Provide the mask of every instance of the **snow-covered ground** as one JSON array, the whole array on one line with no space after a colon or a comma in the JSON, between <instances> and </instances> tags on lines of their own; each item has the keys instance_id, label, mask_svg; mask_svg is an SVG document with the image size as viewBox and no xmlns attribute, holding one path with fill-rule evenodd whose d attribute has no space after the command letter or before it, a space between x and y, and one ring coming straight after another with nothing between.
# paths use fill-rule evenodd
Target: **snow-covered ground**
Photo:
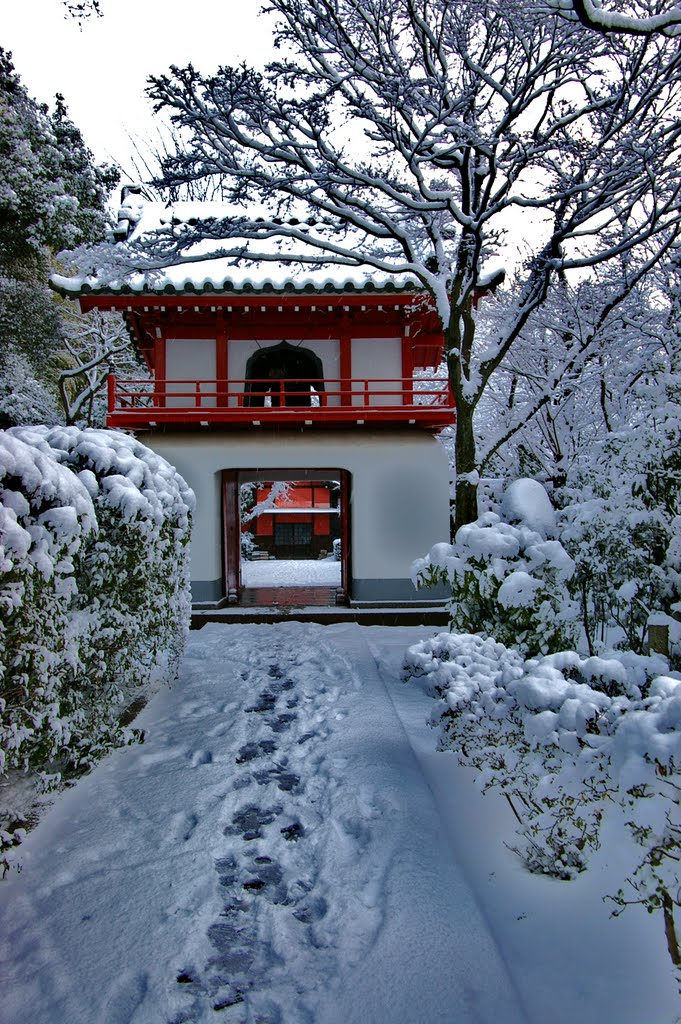
<instances>
[{"instance_id":1,"label":"snow-covered ground","mask_svg":"<svg viewBox=\"0 0 681 1024\"><path fill-rule=\"evenodd\" d=\"M514 829L504 802L479 795L453 755L434 752L435 734L425 724L433 702L417 687L403 684L398 676L405 647L428 635L428 628L393 628L287 623L267 625L208 625L192 635L178 686L157 695L136 723L147 731L144 745L117 750L61 798L23 845L23 869L0 887L1 1024L175 1024L220 1021L271 1024L583 1024L673 1024L678 1009L660 922L633 908L614 921L602 899L612 882L613 863L600 854L586 873L570 883L529 876L502 842Z\"/></svg>"},{"instance_id":2,"label":"snow-covered ground","mask_svg":"<svg viewBox=\"0 0 681 1024\"><path fill-rule=\"evenodd\" d=\"M338 586L341 582L341 563L331 558L320 560L242 560L242 582L245 587Z\"/></svg>"}]
</instances>

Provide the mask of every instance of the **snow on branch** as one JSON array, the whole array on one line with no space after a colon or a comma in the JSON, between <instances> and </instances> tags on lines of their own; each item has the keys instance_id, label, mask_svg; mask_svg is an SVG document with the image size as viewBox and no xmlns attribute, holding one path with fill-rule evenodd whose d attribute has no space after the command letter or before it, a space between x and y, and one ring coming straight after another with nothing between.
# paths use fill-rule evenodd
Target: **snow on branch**
<instances>
[{"instance_id":1,"label":"snow on branch","mask_svg":"<svg viewBox=\"0 0 681 1024\"><path fill-rule=\"evenodd\" d=\"M609 10L603 6L601 0L546 0L546 7L564 17L577 20L585 26L601 32L611 32L643 36L661 33L669 37L681 34L681 9L677 3L666 10L648 14L635 12L631 13Z\"/></svg>"}]
</instances>

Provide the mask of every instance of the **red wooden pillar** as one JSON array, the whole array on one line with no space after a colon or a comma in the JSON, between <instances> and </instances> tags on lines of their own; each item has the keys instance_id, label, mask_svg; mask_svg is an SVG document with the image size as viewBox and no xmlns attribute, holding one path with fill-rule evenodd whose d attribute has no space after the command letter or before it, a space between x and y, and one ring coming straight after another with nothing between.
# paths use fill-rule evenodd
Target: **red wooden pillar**
<instances>
[{"instance_id":1,"label":"red wooden pillar","mask_svg":"<svg viewBox=\"0 0 681 1024\"><path fill-rule=\"evenodd\" d=\"M113 412L115 408L115 389L116 381L115 376L111 371L107 377L107 409L109 413Z\"/></svg>"},{"instance_id":2,"label":"red wooden pillar","mask_svg":"<svg viewBox=\"0 0 681 1024\"><path fill-rule=\"evenodd\" d=\"M413 341L410 335L410 330L408 326L404 328L404 333L402 339L402 382L400 386L402 393L402 404L407 405L412 405L414 400L413 395L413 383L414 361Z\"/></svg>"},{"instance_id":3,"label":"red wooden pillar","mask_svg":"<svg viewBox=\"0 0 681 1024\"><path fill-rule=\"evenodd\" d=\"M216 375L217 379L216 386L217 394L216 405L220 407L228 406L228 378L229 374L228 359L228 341L226 327L219 327L217 332L216 343Z\"/></svg>"},{"instance_id":4,"label":"red wooden pillar","mask_svg":"<svg viewBox=\"0 0 681 1024\"><path fill-rule=\"evenodd\" d=\"M340 401L340 406L352 405L351 385L352 369L352 356L351 335L349 329L349 325L344 323L339 340L340 344L340 375L341 381L339 386L341 394Z\"/></svg>"},{"instance_id":5,"label":"red wooden pillar","mask_svg":"<svg viewBox=\"0 0 681 1024\"><path fill-rule=\"evenodd\" d=\"M239 487L238 472L234 470L225 470L222 474L222 504L223 538L224 588L228 603L237 603L241 585L240 574L241 553Z\"/></svg>"},{"instance_id":6,"label":"red wooden pillar","mask_svg":"<svg viewBox=\"0 0 681 1024\"><path fill-rule=\"evenodd\" d=\"M155 378L154 393L154 404L158 407L164 407L166 403L167 384L166 377L166 343L165 338L161 336L160 329L157 329L157 336L154 341L154 374Z\"/></svg>"},{"instance_id":7,"label":"red wooden pillar","mask_svg":"<svg viewBox=\"0 0 681 1024\"><path fill-rule=\"evenodd\" d=\"M341 591L343 600L347 601L351 596L351 478L350 473L345 470L340 470L340 529L341 551Z\"/></svg>"}]
</instances>

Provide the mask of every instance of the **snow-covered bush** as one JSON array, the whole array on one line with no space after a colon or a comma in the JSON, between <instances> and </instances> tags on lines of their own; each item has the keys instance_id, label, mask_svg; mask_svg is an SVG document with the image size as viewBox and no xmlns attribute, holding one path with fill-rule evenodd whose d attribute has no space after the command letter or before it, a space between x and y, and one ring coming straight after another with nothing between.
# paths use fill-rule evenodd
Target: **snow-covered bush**
<instances>
[{"instance_id":1,"label":"snow-covered bush","mask_svg":"<svg viewBox=\"0 0 681 1024\"><path fill-rule=\"evenodd\" d=\"M643 657L626 652L605 658L582 658L572 650L527 660L493 640L477 636L443 633L407 649L404 666L405 678L417 680L439 699L431 719L440 731L440 749L455 749L461 764L473 769L484 792L494 787L505 795L517 817L519 838L507 844L521 855L530 869L567 879L585 868L589 852L599 847L602 820L609 807L619 805L640 853L640 864L614 897L620 911L630 902L641 902L651 911L663 909L666 935L674 933L673 908L681 905L677 864L681 855L681 676L669 676L665 659L659 656Z\"/></svg>"},{"instance_id":2,"label":"snow-covered bush","mask_svg":"<svg viewBox=\"0 0 681 1024\"><path fill-rule=\"evenodd\" d=\"M6 433L0 443L0 694L0 772L12 767L44 767L55 761L64 748L80 746L85 717L81 687L88 682L89 659L83 655L84 622L72 612L78 600L77 577L81 576L85 544L96 536L96 519L91 498L81 481L47 454Z\"/></svg>"},{"instance_id":3,"label":"snow-covered bush","mask_svg":"<svg viewBox=\"0 0 681 1024\"><path fill-rule=\"evenodd\" d=\"M577 566L572 581L590 652L595 653L613 625L619 630L618 645L639 652L645 649L647 623L654 613L672 615L681 597L681 385L678 374L670 366L667 372L652 373L635 390L643 407L636 422L596 444L571 476L561 496L562 540ZM672 648L672 664L681 666L681 650Z\"/></svg>"},{"instance_id":4,"label":"snow-covered bush","mask_svg":"<svg viewBox=\"0 0 681 1024\"><path fill-rule=\"evenodd\" d=\"M336 561L340 561L342 556L341 555L341 538L333 539L333 556Z\"/></svg>"},{"instance_id":5,"label":"snow-covered bush","mask_svg":"<svg viewBox=\"0 0 681 1024\"><path fill-rule=\"evenodd\" d=\"M525 663L519 653L493 640L478 636L443 633L408 650L405 660L406 677L424 677L440 699L432 721L440 727L440 748L456 750L461 763L474 769L484 791L497 787L510 803L519 824L520 845L513 846L531 870L568 878L584 868L587 851L598 847L600 818L607 789L598 765L576 759L591 722L611 701L606 695L592 691L586 683L564 679L555 663L560 654ZM569 755L574 776L566 787L563 761ZM581 660L574 654L571 667L578 670Z\"/></svg>"},{"instance_id":6,"label":"snow-covered bush","mask_svg":"<svg viewBox=\"0 0 681 1024\"><path fill-rule=\"evenodd\" d=\"M10 769L31 770L58 782L60 772L84 770L125 736L119 721L121 709L134 691L174 675L184 644L189 617L188 542L193 495L171 466L133 438L118 432L61 427L18 427L0 434L0 715L0 774Z\"/></svg>"},{"instance_id":7,"label":"snow-covered bush","mask_svg":"<svg viewBox=\"0 0 681 1024\"><path fill-rule=\"evenodd\" d=\"M574 646L575 613L566 585L575 566L559 541L549 538L555 530L555 517L543 487L534 481L524 480L510 486L501 505L507 517L522 520L516 524L505 522L495 513L487 512L475 522L459 528L453 545L443 543L435 545L427 556L413 563L412 572L418 587L442 582L452 585L451 630L466 633L481 633L524 653L546 653Z\"/></svg>"},{"instance_id":8,"label":"snow-covered bush","mask_svg":"<svg viewBox=\"0 0 681 1024\"><path fill-rule=\"evenodd\" d=\"M670 531L655 510L650 510L633 494L624 495L618 491L603 497L585 495L562 511L563 529L561 539L575 562L575 570L570 583L572 592L580 607L580 616L590 654L611 643L607 635L613 627L619 631L617 645L641 654L646 648L648 621L653 611L669 606L668 598L675 590L665 563Z\"/></svg>"},{"instance_id":9,"label":"snow-covered bush","mask_svg":"<svg viewBox=\"0 0 681 1024\"><path fill-rule=\"evenodd\" d=\"M81 479L92 499L99 529L96 542L88 546L81 589L101 660L101 671L109 673L121 685L137 685L135 680L160 670L172 679L185 641L190 612L188 553L189 517L194 497L171 465L133 438L118 431L61 427L16 428L10 432L49 453Z\"/></svg>"}]
</instances>

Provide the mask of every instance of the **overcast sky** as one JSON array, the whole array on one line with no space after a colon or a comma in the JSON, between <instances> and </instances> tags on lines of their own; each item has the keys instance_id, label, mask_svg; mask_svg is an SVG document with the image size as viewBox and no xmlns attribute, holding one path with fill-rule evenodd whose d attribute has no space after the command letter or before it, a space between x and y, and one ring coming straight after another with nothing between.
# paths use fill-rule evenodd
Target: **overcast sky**
<instances>
[{"instance_id":1,"label":"overcast sky","mask_svg":"<svg viewBox=\"0 0 681 1024\"><path fill-rule=\"evenodd\" d=\"M276 54L272 42L273 19L260 13L263 0L99 0L105 16L79 22L66 15L61 0L0 0L0 46L13 53L14 65L31 96L53 107L55 93L62 92L72 118L98 162L113 162L122 168L122 181L135 180L131 135L144 147L145 141L153 145L158 130L145 91L146 77L166 71L171 64L184 65L190 62L207 74L222 64L263 64ZM515 245L527 234L529 218L523 216L521 229L512 217Z\"/></svg>"},{"instance_id":2,"label":"overcast sky","mask_svg":"<svg viewBox=\"0 0 681 1024\"><path fill-rule=\"evenodd\" d=\"M71 117L98 161L118 162L125 171L131 167L129 133L143 140L154 136L154 120L144 93L146 76L163 72L172 64L183 65L190 62L205 73L216 69L221 64L261 64L272 56L271 18L259 15L260 0L100 0L105 17L88 19L80 24L66 15L60 0L0 0L0 46L13 53L14 65L31 96L52 106L56 91L64 94Z\"/></svg>"}]
</instances>

